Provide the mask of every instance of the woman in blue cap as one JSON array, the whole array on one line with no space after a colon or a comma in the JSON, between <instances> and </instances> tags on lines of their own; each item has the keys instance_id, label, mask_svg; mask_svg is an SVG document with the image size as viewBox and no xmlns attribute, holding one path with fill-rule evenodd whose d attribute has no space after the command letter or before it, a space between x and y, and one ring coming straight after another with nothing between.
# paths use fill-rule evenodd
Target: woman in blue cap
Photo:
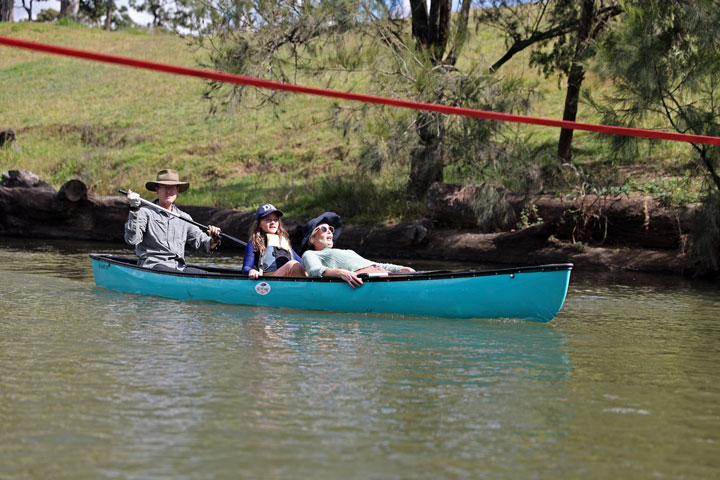
<instances>
[{"instance_id":1,"label":"woman in blue cap","mask_svg":"<svg viewBox=\"0 0 720 480\"><path fill-rule=\"evenodd\" d=\"M301 258L292 248L288 234L280 219L283 213L270 204L265 204L258 208L249 232L250 237L246 247L242 272L255 280L262 275L287 276L306 276L301 263Z\"/></svg>"},{"instance_id":2,"label":"woman in blue cap","mask_svg":"<svg viewBox=\"0 0 720 480\"><path fill-rule=\"evenodd\" d=\"M333 277L340 278L353 287L362 285L362 279L357 275L364 273L415 272L413 268L392 264L375 262L364 258L352 250L340 249L333 249L334 241L339 238L342 228L342 222L340 216L333 212L327 212L309 221L304 228L304 236L301 247L304 252L302 258L302 263L309 277Z\"/></svg>"}]
</instances>

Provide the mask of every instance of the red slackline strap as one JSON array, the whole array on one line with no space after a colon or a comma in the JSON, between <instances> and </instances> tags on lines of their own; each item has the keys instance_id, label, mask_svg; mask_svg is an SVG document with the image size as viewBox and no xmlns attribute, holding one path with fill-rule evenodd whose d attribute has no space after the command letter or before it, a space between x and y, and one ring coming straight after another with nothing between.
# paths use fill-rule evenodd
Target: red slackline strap
<instances>
[{"instance_id":1,"label":"red slackline strap","mask_svg":"<svg viewBox=\"0 0 720 480\"><path fill-rule=\"evenodd\" d=\"M720 137L715 137L633 128L548 119L458 107L389 98L363 94L309 87L239 75L177 66L57 46L0 36L0 44L8 46L102 62L111 63L181 75L198 77L217 81L269 89L287 91L406 108L431 111L452 115L457 115L494 120L521 123L628 136L714 145L720 145Z\"/></svg>"}]
</instances>

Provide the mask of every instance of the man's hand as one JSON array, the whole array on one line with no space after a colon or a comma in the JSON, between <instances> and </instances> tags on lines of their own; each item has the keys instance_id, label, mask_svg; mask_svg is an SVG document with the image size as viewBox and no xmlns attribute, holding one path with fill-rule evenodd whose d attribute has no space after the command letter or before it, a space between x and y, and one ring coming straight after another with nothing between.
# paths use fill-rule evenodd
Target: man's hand
<instances>
[{"instance_id":1,"label":"man's hand","mask_svg":"<svg viewBox=\"0 0 720 480\"><path fill-rule=\"evenodd\" d=\"M128 190L127 194L127 198L130 208L134 209L139 208L141 204L140 196L138 193L131 191L133 190Z\"/></svg>"},{"instance_id":2,"label":"man's hand","mask_svg":"<svg viewBox=\"0 0 720 480\"><path fill-rule=\"evenodd\" d=\"M216 248L220 243L220 235L221 231L218 227L210 225L209 227L208 225L207 233L211 236L211 240L210 247L212 249Z\"/></svg>"}]
</instances>

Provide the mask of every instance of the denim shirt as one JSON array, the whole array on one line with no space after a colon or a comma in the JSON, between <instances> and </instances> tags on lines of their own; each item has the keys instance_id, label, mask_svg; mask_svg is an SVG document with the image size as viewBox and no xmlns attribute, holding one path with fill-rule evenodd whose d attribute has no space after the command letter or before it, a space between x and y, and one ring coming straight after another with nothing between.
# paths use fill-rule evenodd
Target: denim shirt
<instances>
[{"instance_id":1,"label":"denim shirt","mask_svg":"<svg viewBox=\"0 0 720 480\"><path fill-rule=\"evenodd\" d=\"M138 267L153 268L157 263L176 269L181 269L185 268L184 250L186 244L196 250L210 251L211 237L202 231L198 227L165 212L159 211L151 207L144 206L135 211L131 210L125 225L125 242L136 247L136 253L138 257ZM190 216L173 205L172 210L183 217L192 220Z\"/></svg>"}]
</instances>

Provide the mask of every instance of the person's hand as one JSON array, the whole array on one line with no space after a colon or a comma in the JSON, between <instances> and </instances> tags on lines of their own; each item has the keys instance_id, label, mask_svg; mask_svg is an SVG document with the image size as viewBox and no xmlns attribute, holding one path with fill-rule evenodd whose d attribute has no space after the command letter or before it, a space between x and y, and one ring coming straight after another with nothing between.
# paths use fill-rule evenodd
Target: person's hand
<instances>
[{"instance_id":1,"label":"person's hand","mask_svg":"<svg viewBox=\"0 0 720 480\"><path fill-rule=\"evenodd\" d=\"M255 269L251 269L248 273L248 277L252 279L258 279L260 275L260 273L259 271Z\"/></svg>"},{"instance_id":2,"label":"person's hand","mask_svg":"<svg viewBox=\"0 0 720 480\"><path fill-rule=\"evenodd\" d=\"M402 267L400 270L400 272L411 273L416 271L413 268L409 267Z\"/></svg>"},{"instance_id":3,"label":"person's hand","mask_svg":"<svg viewBox=\"0 0 720 480\"><path fill-rule=\"evenodd\" d=\"M208 235L210 235L211 239L210 248L213 249L217 247L220 243L220 236L221 230L217 227L210 225L207 230Z\"/></svg>"},{"instance_id":4,"label":"person's hand","mask_svg":"<svg viewBox=\"0 0 720 480\"><path fill-rule=\"evenodd\" d=\"M127 198L129 206L134 209L140 207L141 203L139 194L130 190L128 190L127 194Z\"/></svg>"},{"instance_id":5,"label":"person's hand","mask_svg":"<svg viewBox=\"0 0 720 480\"><path fill-rule=\"evenodd\" d=\"M347 282L350 286L354 288L357 286L361 286L363 283L362 279L358 277L357 273L350 271L341 269L338 270L339 274L339 278Z\"/></svg>"}]
</instances>

